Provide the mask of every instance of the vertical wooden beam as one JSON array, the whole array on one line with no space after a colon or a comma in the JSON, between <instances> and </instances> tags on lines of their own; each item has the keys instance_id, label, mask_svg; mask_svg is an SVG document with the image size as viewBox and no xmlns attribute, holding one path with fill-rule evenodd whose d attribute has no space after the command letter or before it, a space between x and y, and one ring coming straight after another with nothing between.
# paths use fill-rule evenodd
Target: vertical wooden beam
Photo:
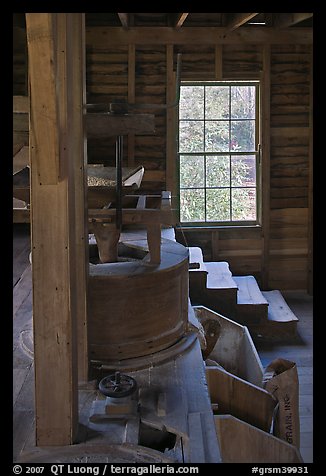
<instances>
[{"instance_id":1,"label":"vertical wooden beam","mask_svg":"<svg viewBox=\"0 0 326 476\"><path fill-rule=\"evenodd\" d=\"M223 45L219 44L218 43L215 47L215 79L218 80L218 81L223 79Z\"/></svg>"},{"instance_id":2,"label":"vertical wooden beam","mask_svg":"<svg viewBox=\"0 0 326 476\"><path fill-rule=\"evenodd\" d=\"M263 65L262 88L262 119L261 123L262 129L262 152L261 156L262 186L262 238L263 242L262 251L262 262L261 266L262 276L262 285L263 289L268 289L269 277L269 256L270 252L269 248L270 244L270 98L271 94L270 89L271 59L271 49L270 45L265 45L263 51Z\"/></svg>"},{"instance_id":3,"label":"vertical wooden beam","mask_svg":"<svg viewBox=\"0 0 326 476\"><path fill-rule=\"evenodd\" d=\"M30 114L33 122L39 121L37 127L33 128L33 132L34 136L33 140L38 152L35 156L34 161L38 161L37 168L38 179L40 184L44 185L57 184L60 173L59 168L58 113L58 109L56 93L56 64L54 39L55 23L55 16L47 14L26 14L26 24L28 45L29 69L30 78L37 79L38 89L36 94L30 98L31 103ZM52 151L51 158L48 162L41 160L50 150Z\"/></svg>"},{"instance_id":4,"label":"vertical wooden beam","mask_svg":"<svg viewBox=\"0 0 326 476\"><path fill-rule=\"evenodd\" d=\"M69 186L74 196L70 203L75 205L70 211L70 216L75 218L70 224L75 235L75 244L72 249L75 253L75 260L72 264L75 268L75 276L79 278L74 280L75 290L73 294L77 297L76 304L78 347L78 379L80 384L88 381L88 365L87 312L87 287L89 262L88 249L88 220L86 202L87 180L87 144L83 110L86 103L86 60L85 37L85 14L69 14L67 18L68 30L67 59L67 88L69 92L69 115L71 119L67 124L70 146L68 150L68 160L70 169L69 178Z\"/></svg>"},{"instance_id":5,"label":"vertical wooden beam","mask_svg":"<svg viewBox=\"0 0 326 476\"><path fill-rule=\"evenodd\" d=\"M309 109L309 168L308 203L308 254L307 258L308 262L307 269L308 273L307 278L307 290L309 294L313 294L313 57L311 51L310 68L310 93L309 102L310 100Z\"/></svg>"},{"instance_id":6,"label":"vertical wooden beam","mask_svg":"<svg viewBox=\"0 0 326 476\"><path fill-rule=\"evenodd\" d=\"M176 108L171 108L166 110L166 189L170 191L172 196L172 208L176 208L176 197L178 193L177 166L176 161L177 161L176 138L177 131L176 118ZM166 101L168 105L175 100L175 74L173 70L173 53L174 49L173 45L167 45L166 50L166 75L167 79L166 88Z\"/></svg>"},{"instance_id":7,"label":"vertical wooden beam","mask_svg":"<svg viewBox=\"0 0 326 476\"><path fill-rule=\"evenodd\" d=\"M130 44L128 48L128 103L132 104L135 103L135 44ZM128 134L128 167L134 167L135 143L135 134Z\"/></svg>"},{"instance_id":8,"label":"vertical wooden beam","mask_svg":"<svg viewBox=\"0 0 326 476\"><path fill-rule=\"evenodd\" d=\"M212 261L218 261L219 259L219 231L217 230L213 230L211 233L211 245Z\"/></svg>"},{"instance_id":9,"label":"vertical wooden beam","mask_svg":"<svg viewBox=\"0 0 326 476\"><path fill-rule=\"evenodd\" d=\"M81 246L76 247L76 240L81 243L84 227L84 197L79 188L79 182L85 180L82 171L84 160L84 139L80 133L83 111L80 85L85 71L74 66L74 61L83 46L80 28L72 29L72 24L77 25L82 21L81 14L27 13L26 17L30 76L30 153L31 175L31 219L34 345L35 386L36 444L41 446L54 445L69 445L75 441L78 425L78 397L77 316L81 289L77 281L86 277L77 275L86 264ZM55 170L54 164L60 165L60 176L50 173L51 183L40 179L40 171ZM78 177L73 176L80 167ZM45 121L48 129L43 126Z\"/></svg>"}]
</instances>

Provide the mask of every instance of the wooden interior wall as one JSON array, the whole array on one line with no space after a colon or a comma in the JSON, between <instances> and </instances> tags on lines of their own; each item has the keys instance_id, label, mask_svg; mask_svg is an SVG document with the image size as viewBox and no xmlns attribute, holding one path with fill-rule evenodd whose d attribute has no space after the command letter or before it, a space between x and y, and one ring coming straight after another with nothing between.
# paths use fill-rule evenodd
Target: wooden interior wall
<instances>
[{"instance_id":1,"label":"wooden interior wall","mask_svg":"<svg viewBox=\"0 0 326 476\"><path fill-rule=\"evenodd\" d=\"M15 13L13 19L13 94L14 98L13 105L13 156L24 146L28 145L29 141L29 133L28 102L27 98L28 92L28 63L26 29L25 14L21 14Z\"/></svg>"},{"instance_id":2,"label":"wooden interior wall","mask_svg":"<svg viewBox=\"0 0 326 476\"><path fill-rule=\"evenodd\" d=\"M27 51L26 30L25 15L16 13L13 20L13 95L23 96L27 95L27 78L28 74L27 59Z\"/></svg>"},{"instance_id":3,"label":"wooden interior wall","mask_svg":"<svg viewBox=\"0 0 326 476\"><path fill-rule=\"evenodd\" d=\"M310 72L311 50L308 45L273 45L271 53L271 163L270 178L271 184L270 211L270 287L278 286L297 289L307 287L308 260L308 233L309 213L308 209L309 191L309 146Z\"/></svg>"},{"instance_id":4,"label":"wooden interior wall","mask_svg":"<svg viewBox=\"0 0 326 476\"><path fill-rule=\"evenodd\" d=\"M88 103L124 101L162 105L174 99L174 84L177 53L182 53L182 79L262 79L267 115L263 121L265 125L265 156L263 160L264 195L264 228L251 228L185 229L177 234L181 242L185 235L188 245L202 246L205 260L227 260L234 275L252 274L265 289L308 289L312 293L312 229L312 145L311 122L312 93L311 88L312 42L306 31L291 34L281 31L275 34L275 42L258 31L253 33L251 42L249 33L223 39L208 32L206 36L191 36L190 29L184 28L176 34L163 32L161 37L153 34L154 29L143 34L140 28L128 36L128 31L113 27L88 26L86 17L86 83ZM141 111L155 113L156 134L149 136L127 136L124 141L124 166L144 165L145 173L141 191L152 194L168 188L176 196L176 139L175 118L172 112L153 108ZM88 162L115 165L114 139L88 140ZM16 56L23 65L23 40L16 49ZM18 92L21 79L21 66L13 77Z\"/></svg>"},{"instance_id":5,"label":"wooden interior wall","mask_svg":"<svg viewBox=\"0 0 326 476\"><path fill-rule=\"evenodd\" d=\"M98 102L126 100L131 97L135 103L163 104L171 99L171 90L167 86L172 66L175 72L177 53L182 53L182 79L262 79L262 84L266 84L264 91L268 103L265 131L265 156L263 162L265 180L264 228L245 228L185 229L177 234L178 239L190 245L202 247L205 260L224 260L229 262L231 271L236 275L252 274L265 289L308 289L308 230L309 214L308 205L311 152L309 146L310 64L312 52L312 44L281 43L269 44L267 57L265 45L262 41L240 43L226 41L222 44L169 44L165 41L148 44L144 34L144 44L125 41L119 45L115 36L110 44L109 32L106 41L102 41L105 28L88 27L86 36L87 48L87 87L89 101ZM143 164L146 170L142 191L155 192L168 187L175 195L176 167L175 130L171 130L173 122L165 111L152 109L156 117L156 134L151 136L136 136L133 141L128 140L127 147L132 143L133 151L125 150L125 165L133 155L135 164ZM89 156L94 162L113 159L115 150L106 148L104 142L89 143ZM269 80L264 82L265 72Z\"/></svg>"}]
</instances>

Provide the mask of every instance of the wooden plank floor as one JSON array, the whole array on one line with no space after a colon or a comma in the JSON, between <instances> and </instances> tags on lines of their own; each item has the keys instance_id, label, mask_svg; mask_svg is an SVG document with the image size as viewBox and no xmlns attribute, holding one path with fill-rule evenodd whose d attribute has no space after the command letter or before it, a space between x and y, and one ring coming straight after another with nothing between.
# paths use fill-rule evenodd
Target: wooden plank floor
<instances>
[{"instance_id":1,"label":"wooden plank floor","mask_svg":"<svg viewBox=\"0 0 326 476\"><path fill-rule=\"evenodd\" d=\"M13 435L14 439L13 444L13 460L15 461L26 442L32 436L34 423L34 383L33 360L30 356L23 351L20 342L22 332L32 328L32 285L31 268L29 260L30 246L29 225L21 224L15 224L13 235Z\"/></svg>"},{"instance_id":2,"label":"wooden plank floor","mask_svg":"<svg viewBox=\"0 0 326 476\"><path fill-rule=\"evenodd\" d=\"M30 243L29 224L15 224L13 232L13 384L13 461L16 461L23 448L34 445L34 376L33 359L21 346L22 336L32 328L32 291L31 269L29 261ZM306 463L313 462L313 392L312 381L313 359L313 299L304 292L288 291L283 294L290 308L299 319L298 328L299 339L295 342L278 344L274 343L256 343L257 350L264 367L277 357L281 357L297 363L299 379L299 402L301 433L301 455Z\"/></svg>"},{"instance_id":3,"label":"wooden plank floor","mask_svg":"<svg viewBox=\"0 0 326 476\"><path fill-rule=\"evenodd\" d=\"M298 338L291 342L273 343L254 342L264 368L273 360L279 357L295 362L297 366L299 382L299 402L300 424L300 441L301 445L300 450L304 462L309 463L313 463L313 298L306 293L299 291L284 291L281 293L292 311L299 320L297 325L298 333Z\"/></svg>"}]
</instances>

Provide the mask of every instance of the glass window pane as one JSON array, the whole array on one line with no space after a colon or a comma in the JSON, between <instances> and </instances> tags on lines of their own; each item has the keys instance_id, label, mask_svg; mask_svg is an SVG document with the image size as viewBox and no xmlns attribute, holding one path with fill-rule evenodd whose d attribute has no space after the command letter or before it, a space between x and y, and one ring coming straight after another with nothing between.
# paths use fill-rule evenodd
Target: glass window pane
<instances>
[{"instance_id":1,"label":"glass window pane","mask_svg":"<svg viewBox=\"0 0 326 476\"><path fill-rule=\"evenodd\" d=\"M183 83L180 89L179 120L180 200L180 219L183 223L256 221L257 184L256 157L256 140L258 124L256 114L257 82L209 82ZM215 154L210 156L204 151Z\"/></svg>"},{"instance_id":2,"label":"glass window pane","mask_svg":"<svg viewBox=\"0 0 326 476\"><path fill-rule=\"evenodd\" d=\"M180 187L205 187L204 174L204 156L180 156Z\"/></svg>"},{"instance_id":3,"label":"glass window pane","mask_svg":"<svg viewBox=\"0 0 326 476\"><path fill-rule=\"evenodd\" d=\"M202 152L204 149L204 122L202 121L197 122L197 121L192 122L188 121L180 121L179 144L179 148L180 152Z\"/></svg>"},{"instance_id":4,"label":"glass window pane","mask_svg":"<svg viewBox=\"0 0 326 476\"><path fill-rule=\"evenodd\" d=\"M204 86L181 86L180 89L179 115L179 119L204 119Z\"/></svg>"},{"instance_id":5,"label":"glass window pane","mask_svg":"<svg viewBox=\"0 0 326 476\"><path fill-rule=\"evenodd\" d=\"M219 187L230 186L230 160L229 156L206 156L206 187Z\"/></svg>"},{"instance_id":6,"label":"glass window pane","mask_svg":"<svg viewBox=\"0 0 326 476\"><path fill-rule=\"evenodd\" d=\"M208 189L206 192L206 213L207 221L230 221L230 194L229 189Z\"/></svg>"},{"instance_id":7,"label":"glass window pane","mask_svg":"<svg viewBox=\"0 0 326 476\"><path fill-rule=\"evenodd\" d=\"M247 188L243 189L232 189L232 220L256 220L256 189L252 188Z\"/></svg>"},{"instance_id":8,"label":"glass window pane","mask_svg":"<svg viewBox=\"0 0 326 476\"><path fill-rule=\"evenodd\" d=\"M255 86L231 86L231 115L232 119L242 118L245 119L255 119L255 105L256 95Z\"/></svg>"},{"instance_id":9,"label":"glass window pane","mask_svg":"<svg viewBox=\"0 0 326 476\"><path fill-rule=\"evenodd\" d=\"M206 121L205 140L205 151L220 152L229 151L229 121Z\"/></svg>"},{"instance_id":10,"label":"glass window pane","mask_svg":"<svg viewBox=\"0 0 326 476\"><path fill-rule=\"evenodd\" d=\"M232 156L231 163L231 186L241 186L245 187L252 186L256 187L256 160L254 155Z\"/></svg>"},{"instance_id":11,"label":"glass window pane","mask_svg":"<svg viewBox=\"0 0 326 476\"><path fill-rule=\"evenodd\" d=\"M204 190L194 189L180 190L180 218L181 222L188 222L205 221L205 209Z\"/></svg>"},{"instance_id":12,"label":"glass window pane","mask_svg":"<svg viewBox=\"0 0 326 476\"><path fill-rule=\"evenodd\" d=\"M242 121L231 121L231 136L230 151L239 151L243 152L255 150L255 121L249 120Z\"/></svg>"},{"instance_id":13,"label":"glass window pane","mask_svg":"<svg viewBox=\"0 0 326 476\"><path fill-rule=\"evenodd\" d=\"M229 94L230 88L227 86L206 86L205 111L206 115L206 119L229 119Z\"/></svg>"}]
</instances>

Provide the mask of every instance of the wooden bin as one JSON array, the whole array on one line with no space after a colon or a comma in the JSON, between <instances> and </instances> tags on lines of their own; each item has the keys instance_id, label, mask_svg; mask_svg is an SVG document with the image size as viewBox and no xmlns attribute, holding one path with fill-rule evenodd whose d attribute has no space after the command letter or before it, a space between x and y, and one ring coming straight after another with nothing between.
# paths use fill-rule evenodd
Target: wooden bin
<instances>
[{"instance_id":1,"label":"wooden bin","mask_svg":"<svg viewBox=\"0 0 326 476\"><path fill-rule=\"evenodd\" d=\"M214 415L217 436L218 436L220 450L223 463L282 463L286 464L299 463L303 462L301 455L296 447L276 437L230 415Z\"/></svg>"},{"instance_id":2,"label":"wooden bin","mask_svg":"<svg viewBox=\"0 0 326 476\"><path fill-rule=\"evenodd\" d=\"M180 340L187 330L188 314L188 250L181 244L168 240L162 239L161 250L161 264L154 266L150 266L143 260L99 264L90 266L89 281L88 336L90 360L101 361L112 365L123 360L141 357L161 351L171 346ZM144 250L147 245L146 240L139 240L135 242L128 242L129 250Z\"/></svg>"},{"instance_id":3,"label":"wooden bin","mask_svg":"<svg viewBox=\"0 0 326 476\"><path fill-rule=\"evenodd\" d=\"M234 375L221 368L216 367L206 367L206 376L212 407L215 413L222 415L229 414L246 422L266 432L270 432L273 421L274 412L278 401L269 392Z\"/></svg>"}]
</instances>

